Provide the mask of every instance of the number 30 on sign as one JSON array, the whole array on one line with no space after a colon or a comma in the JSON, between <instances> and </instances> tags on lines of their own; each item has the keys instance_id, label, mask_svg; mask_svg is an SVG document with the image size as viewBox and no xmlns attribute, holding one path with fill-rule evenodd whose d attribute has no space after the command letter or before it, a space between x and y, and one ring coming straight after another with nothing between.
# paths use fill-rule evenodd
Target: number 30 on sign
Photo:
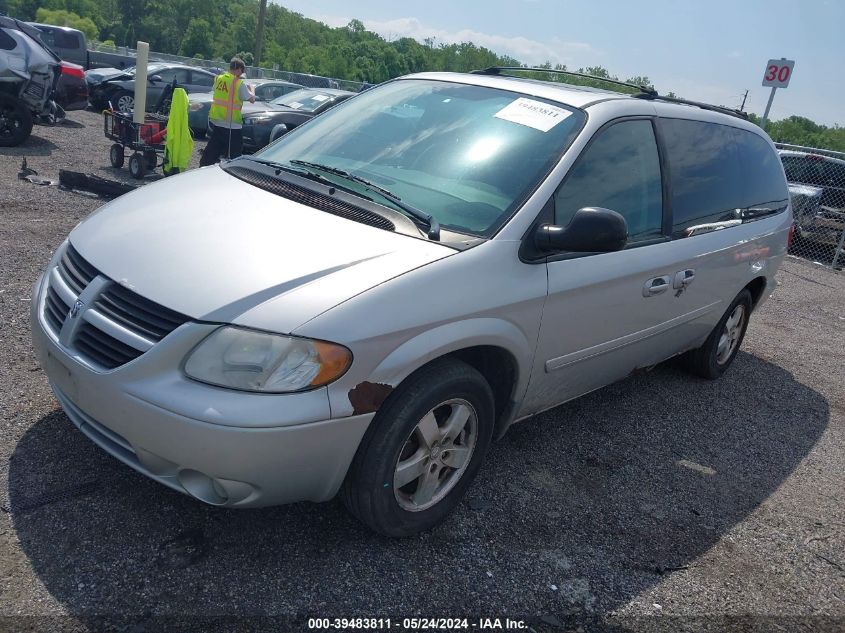
<instances>
[{"instance_id":1,"label":"number 30 on sign","mask_svg":"<svg viewBox=\"0 0 845 633\"><path fill-rule=\"evenodd\" d=\"M791 78L794 65L794 60L777 59L768 60L764 75L762 85L767 87L786 88Z\"/></svg>"}]
</instances>

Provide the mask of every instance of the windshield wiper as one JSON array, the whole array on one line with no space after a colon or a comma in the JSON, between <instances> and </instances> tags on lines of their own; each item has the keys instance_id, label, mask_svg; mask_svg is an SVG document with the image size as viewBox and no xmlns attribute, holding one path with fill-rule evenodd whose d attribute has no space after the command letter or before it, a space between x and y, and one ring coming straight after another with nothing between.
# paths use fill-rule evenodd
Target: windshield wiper
<instances>
[{"instance_id":1,"label":"windshield wiper","mask_svg":"<svg viewBox=\"0 0 845 633\"><path fill-rule=\"evenodd\" d=\"M427 235L430 240L440 241L440 227L438 221L432 216L401 200L400 196L366 179L339 168L327 165L297 159L289 160L291 164L323 171L359 183L369 190L376 192L413 218L425 224L428 229Z\"/></svg>"}]
</instances>

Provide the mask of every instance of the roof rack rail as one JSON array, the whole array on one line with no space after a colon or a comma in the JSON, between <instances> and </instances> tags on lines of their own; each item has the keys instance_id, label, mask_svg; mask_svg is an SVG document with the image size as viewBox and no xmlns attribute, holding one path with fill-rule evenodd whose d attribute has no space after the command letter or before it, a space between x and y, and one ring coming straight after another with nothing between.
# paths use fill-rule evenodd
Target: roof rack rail
<instances>
[{"instance_id":1,"label":"roof rack rail","mask_svg":"<svg viewBox=\"0 0 845 633\"><path fill-rule=\"evenodd\" d=\"M472 70L471 74L499 75L504 71L519 71L542 72L567 75L624 86L637 89L639 93L631 96L638 98L663 101L694 106L707 110L716 111L747 120L748 114L740 110L680 98L661 95L652 87L576 72L545 68L523 67L492 67L481 70Z\"/></svg>"},{"instance_id":2,"label":"roof rack rail","mask_svg":"<svg viewBox=\"0 0 845 633\"><path fill-rule=\"evenodd\" d=\"M634 97L651 100L656 100L687 105L695 106L706 110L715 111L746 120L750 120L746 112L724 106L720 106L676 97L672 97L660 95L655 91L654 94L642 94L634 95Z\"/></svg>"},{"instance_id":3,"label":"roof rack rail","mask_svg":"<svg viewBox=\"0 0 845 633\"><path fill-rule=\"evenodd\" d=\"M658 96L656 90L649 86L640 85L608 78L570 71L546 68L526 67L502 67L496 66L484 69L471 71L472 74L478 74L499 75L503 71L544 72L552 74L561 74L599 81L617 85L621 85L639 90L642 94Z\"/></svg>"}]
</instances>

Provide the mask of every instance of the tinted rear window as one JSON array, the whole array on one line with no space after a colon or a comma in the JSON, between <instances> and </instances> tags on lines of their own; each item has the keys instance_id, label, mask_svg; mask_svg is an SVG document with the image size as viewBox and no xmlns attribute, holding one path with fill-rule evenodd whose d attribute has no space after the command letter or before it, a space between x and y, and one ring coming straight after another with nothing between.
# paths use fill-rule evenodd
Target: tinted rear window
<instances>
[{"instance_id":1,"label":"tinted rear window","mask_svg":"<svg viewBox=\"0 0 845 633\"><path fill-rule=\"evenodd\" d=\"M744 180L746 176L740 162L732 128L718 124L678 119L662 119L661 123L670 167L673 217L673 233L681 233L690 226L735 218L735 212L745 198Z\"/></svg>"},{"instance_id":2,"label":"tinted rear window","mask_svg":"<svg viewBox=\"0 0 845 633\"><path fill-rule=\"evenodd\" d=\"M785 202L788 197L788 191L781 164L778 155L763 138L749 131L733 128L743 170L745 189L745 194L739 206L743 208L752 207L774 202Z\"/></svg>"}]
</instances>

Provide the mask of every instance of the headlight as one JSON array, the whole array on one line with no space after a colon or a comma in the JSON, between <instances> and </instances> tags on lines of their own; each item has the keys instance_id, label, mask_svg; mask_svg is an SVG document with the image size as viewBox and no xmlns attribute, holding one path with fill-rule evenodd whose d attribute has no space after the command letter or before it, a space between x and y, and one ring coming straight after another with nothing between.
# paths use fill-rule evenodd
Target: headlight
<instances>
[{"instance_id":1,"label":"headlight","mask_svg":"<svg viewBox=\"0 0 845 633\"><path fill-rule=\"evenodd\" d=\"M199 111L203 106L203 104L195 102L191 102L189 106L189 110L192 111Z\"/></svg>"},{"instance_id":2,"label":"headlight","mask_svg":"<svg viewBox=\"0 0 845 633\"><path fill-rule=\"evenodd\" d=\"M261 115L257 116L247 117L244 119L244 123L251 125L260 124L265 123L271 120L271 116L267 115Z\"/></svg>"},{"instance_id":3,"label":"headlight","mask_svg":"<svg viewBox=\"0 0 845 633\"><path fill-rule=\"evenodd\" d=\"M351 365L352 355L348 349L339 345L322 341L273 334L231 326L225 326L216 330L199 344L188 356L184 370L189 377L199 381L223 387L239 390L272 393L282 393L308 390L325 385L342 376Z\"/></svg>"}]
</instances>

